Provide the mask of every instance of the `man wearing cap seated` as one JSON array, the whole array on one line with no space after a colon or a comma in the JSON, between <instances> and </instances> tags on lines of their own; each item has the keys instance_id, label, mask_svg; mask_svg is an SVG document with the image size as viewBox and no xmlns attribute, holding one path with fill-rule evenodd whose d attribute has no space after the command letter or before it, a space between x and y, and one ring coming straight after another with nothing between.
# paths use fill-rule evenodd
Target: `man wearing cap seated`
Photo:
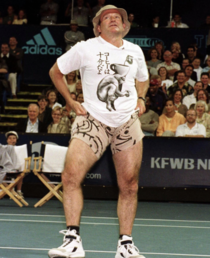
<instances>
[{"instance_id":1,"label":"man wearing cap seated","mask_svg":"<svg viewBox=\"0 0 210 258\"><path fill-rule=\"evenodd\" d=\"M119 239L115 258L144 258L134 245L131 234L137 206L138 180L142 154L142 142L143 134L138 116L142 115L145 111L145 96L148 89L148 73L143 53L140 47L123 39L130 29L130 24L125 10L111 5L107 5L100 9L93 20L95 38L80 42L60 57L50 70L50 76L57 89L64 97L66 101L66 108L74 110L77 116L72 126L71 136L72 136L66 158L64 170L62 174L64 205L67 229L60 232L65 235L61 247L51 249L48 253L50 258L60 257L77 258L84 258L85 254L79 233L81 213L83 206L83 199L81 186L86 174L103 154L106 149L110 144L116 171L119 190L118 208L119 228ZM63 78L65 74L80 69L84 99L82 104L72 99Z\"/></svg>"},{"instance_id":2,"label":"man wearing cap seated","mask_svg":"<svg viewBox=\"0 0 210 258\"><path fill-rule=\"evenodd\" d=\"M66 48L65 50L67 51L74 45L78 42L83 41L81 40L85 40L84 32L83 34L82 32L78 30L78 25L77 21L73 20L71 20L70 25L70 29L71 29L70 31L66 31L64 35L65 42L66 44Z\"/></svg>"}]
</instances>

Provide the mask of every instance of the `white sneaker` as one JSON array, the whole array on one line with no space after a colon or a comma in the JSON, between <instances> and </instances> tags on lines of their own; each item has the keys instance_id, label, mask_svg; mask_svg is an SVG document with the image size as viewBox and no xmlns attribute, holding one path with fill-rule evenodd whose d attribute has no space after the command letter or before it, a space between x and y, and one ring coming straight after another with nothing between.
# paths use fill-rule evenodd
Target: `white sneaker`
<instances>
[{"instance_id":1,"label":"white sneaker","mask_svg":"<svg viewBox=\"0 0 210 258\"><path fill-rule=\"evenodd\" d=\"M60 247L49 250L48 255L51 258L83 258L85 257L85 253L82 245L82 241L80 236L76 234L76 230L71 230L71 232L68 228L68 230L62 230L58 232L61 233L65 235L63 239L63 243Z\"/></svg>"},{"instance_id":2,"label":"white sneaker","mask_svg":"<svg viewBox=\"0 0 210 258\"><path fill-rule=\"evenodd\" d=\"M121 238L118 242L117 252L115 258L145 258L145 256L141 255L137 247L135 246L133 240L132 242L132 237L131 237L124 235L123 234L122 240Z\"/></svg>"}]
</instances>

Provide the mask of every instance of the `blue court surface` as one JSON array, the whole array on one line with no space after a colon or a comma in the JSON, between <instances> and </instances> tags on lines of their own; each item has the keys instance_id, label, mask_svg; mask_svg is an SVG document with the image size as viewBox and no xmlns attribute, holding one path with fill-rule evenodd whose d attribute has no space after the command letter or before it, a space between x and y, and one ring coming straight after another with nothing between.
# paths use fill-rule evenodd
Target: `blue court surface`
<instances>
[{"instance_id":1,"label":"blue court surface","mask_svg":"<svg viewBox=\"0 0 210 258\"><path fill-rule=\"evenodd\" d=\"M135 244L146 258L169 258L200 257L210 257L210 204L176 203L144 202L139 202L136 218L133 229L133 237ZM62 243L63 235L59 234L59 230L65 229L65 219L62 204L56 200L50 200L44 206L37 208L32 207L38 201L35 199L25 198L29 203L28 207L19 208L12 200L5 198L0 201L0 258L46 258L48 250L54 247L58 247ZM86 253L86 258L114 258L116 250L118 237L118 222L116 212L117 201L85 200L81 223L81 227L80 231Z\"/></svg>"}]
</instances>

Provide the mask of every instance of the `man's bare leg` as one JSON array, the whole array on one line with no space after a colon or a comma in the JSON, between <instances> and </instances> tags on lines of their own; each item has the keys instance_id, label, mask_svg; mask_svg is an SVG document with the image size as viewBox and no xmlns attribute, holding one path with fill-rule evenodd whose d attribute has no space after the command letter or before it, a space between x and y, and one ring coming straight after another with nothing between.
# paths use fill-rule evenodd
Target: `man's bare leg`
<instances>
[{"instance_id":1,"label":"man's bare leg","mask_svg":"<svg viewBox=\"0 0 210 258\"><path fill-rule=\"evenodd\" d=\"M138 184L139 170L141 165L142 155L142 140L135 145L124 151L119 152L113 155L113 158L116 170L119 189L119 195L117 212L118 214L120 229L120 235L131 235L132 231L133 223L135 218L137 206L138 199L137 198L138 188Z\"/></svg>"},{"instance_id":2,"label":"man's bare leg","mask_svg":"<svg viewBox=\"0 0 210 258\"><path fill-rule=\"evenodd\" d=\"M63 204L65 213L66 221L66 226L73 225L78 225L79 227L81 213L83 206L83 196L82 191L81 184L84 179L86 174L93 165L97 161L97 157L88 145L82 141L78 139L73 139L70 144L67 153L64 171L63 171L62 175L63 191Z\"/></svg>"}]
</instances>

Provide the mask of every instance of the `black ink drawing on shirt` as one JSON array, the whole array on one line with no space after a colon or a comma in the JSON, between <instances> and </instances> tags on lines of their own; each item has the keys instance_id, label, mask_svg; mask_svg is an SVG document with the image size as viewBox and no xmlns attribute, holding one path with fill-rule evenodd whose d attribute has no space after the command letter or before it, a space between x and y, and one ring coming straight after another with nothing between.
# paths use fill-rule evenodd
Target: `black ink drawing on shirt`
<instances>
[{"instance_id":1,"label":"black ink drawing on shirt","mask_svg":"<svg viewBox=\"0 0 210 258\"><path fill-rule=\"evenodd\" d=\"M125 61L124 65L120 64L111 64L110 66L111 70L115 72L114 74L105 76L98 84L97 95L100 101L105 102L106 104L106 108L110 111L116 110L115 108L114 101L119 97L128 97L130 96L130 92L126 90L127 91L122 92L122 87L126 77L130 69L130 66L125 65L126 61L130 64L134 63L131 56L129 56L129 61L131 62L128 62L128 56Z\"/></svg>"}]
</instances>

